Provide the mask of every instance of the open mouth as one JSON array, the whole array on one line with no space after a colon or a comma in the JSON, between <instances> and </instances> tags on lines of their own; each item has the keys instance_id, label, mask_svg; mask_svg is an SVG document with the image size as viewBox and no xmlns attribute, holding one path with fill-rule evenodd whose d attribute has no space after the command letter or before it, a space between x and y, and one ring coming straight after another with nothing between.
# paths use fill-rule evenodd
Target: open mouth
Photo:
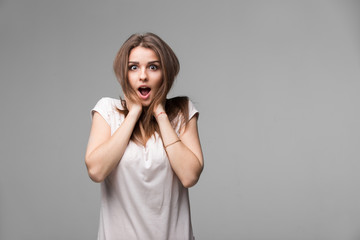
<instances>
[{"instance_id":1,"label":"open mouth","mask_svg":"<svg viewBox=\"0 0 360 240\"><path fill-rule=\"evenodd\" d=\"M146 98L148 97L151 90L151 88L147 87L140 87L138 90L140 94L140 95L142 98Z\"/></svg>"}]
</instances>

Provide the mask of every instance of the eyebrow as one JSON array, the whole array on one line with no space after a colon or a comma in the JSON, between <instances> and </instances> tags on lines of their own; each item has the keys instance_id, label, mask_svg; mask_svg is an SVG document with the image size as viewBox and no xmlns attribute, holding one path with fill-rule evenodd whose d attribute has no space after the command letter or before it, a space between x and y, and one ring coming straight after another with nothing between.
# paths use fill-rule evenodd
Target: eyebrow
<instances>
[{"instance_id":1,"label":"eyebrow","mask_svg":"<svg viewBox=\"0 0 360 240\"><path fill-rule=\"evenodd\" d=\"M159 63L160 65L160 61L156 60L155 61L151 61L146 64L148 64ZM127 63L132 64L139 64L139 62L135 61L130 61Z\"/></svg>"}]
</instances>

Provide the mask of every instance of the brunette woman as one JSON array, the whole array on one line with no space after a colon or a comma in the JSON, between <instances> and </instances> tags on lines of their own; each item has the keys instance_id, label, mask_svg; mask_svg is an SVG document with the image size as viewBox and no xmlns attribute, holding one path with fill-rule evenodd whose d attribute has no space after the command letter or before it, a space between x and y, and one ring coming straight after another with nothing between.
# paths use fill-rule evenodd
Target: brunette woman
<instances>
[{"instance_id":1,"label":"brunette woman","mask_svg":"<svg viewBox=\"0 0 360 240\"><path fill-rule=\"evenodd\" d=\"M180 66L177 57L169 46L154 33L133 34L121 47L114 61L114 71L124 93L124 100L105 97L99 100L91 111L92 125L85 158L89 176L93 181L101 183L101 201L100 222L98 234L98 240L130 240L135 239L146 240L150 239L159 240L183 240L194 239L191 222L188 189L197 183L203 168L203 157L197 127L198 112L192 103L187 97L165 99L179 71Z\"/></svg>"}]
</instances>

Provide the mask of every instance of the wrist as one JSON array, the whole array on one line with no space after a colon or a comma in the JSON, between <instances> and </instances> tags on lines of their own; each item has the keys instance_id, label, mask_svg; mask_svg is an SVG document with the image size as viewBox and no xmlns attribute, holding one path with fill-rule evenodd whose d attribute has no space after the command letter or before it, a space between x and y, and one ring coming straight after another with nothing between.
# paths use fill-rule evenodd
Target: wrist
<instances>
[{"instance_id":1,"label":"wrist","mask_svg":"<svg viewBox=\"0 0 360 240\"><path fill-rule=\"evenodd\" d=\"M166 113L167 112L161 111L163 112L160 112L156 114L155 115L155 119L158 121L163 119L167 119L168 117Z\"/></svg>"},{"instance_id":2,"label":"wrist","mask_svg":"<svg viewBox=\"0 0 360 240\"><path fill-rule=\"evenodd\" d=\"M161 115L166 115L166 112L164 111L160 111L156 113L155 114L156 119L157 118Z\"/></svg>"},{"instance_id":3,"label":"wrist","mask_svg":"<svg viewBox=\"0 0 360 240\"><path fill-rule=\"evenodd\" d=\"M130 116L138 118L141 114L141 109L139 110L133 109L129 111L128 114Z\"/></svg>"}]
</instances>

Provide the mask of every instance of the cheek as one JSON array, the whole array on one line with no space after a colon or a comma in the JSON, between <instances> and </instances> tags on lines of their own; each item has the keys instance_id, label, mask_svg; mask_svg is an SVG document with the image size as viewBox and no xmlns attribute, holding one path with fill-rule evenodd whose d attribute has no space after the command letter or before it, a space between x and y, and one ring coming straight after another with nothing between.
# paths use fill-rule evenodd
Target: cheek
<instances>
[{"instance_id":1,"label":"cheek","mask_svg":"<svg viewBox=\"0 0 360 240\"><path fill-rule=\"evenodd\" d=\"M131 87L134 88L136 84L135 83L136 81L134 76L132 75L134 74L128 74L128 81Z\"/></svg>"},{"instance_id":2,"label":"cheek","mask_svg":"<svg viewBox=\"0 0 360 240\"><path fill-rule=\"evenodd\" d=\"M154 77L155 81L155 84L157 88L161 88L159 87L161 86L163 81L162 76L162 74L157 74L155 78Z\"/></svg>"}]
</instances>

